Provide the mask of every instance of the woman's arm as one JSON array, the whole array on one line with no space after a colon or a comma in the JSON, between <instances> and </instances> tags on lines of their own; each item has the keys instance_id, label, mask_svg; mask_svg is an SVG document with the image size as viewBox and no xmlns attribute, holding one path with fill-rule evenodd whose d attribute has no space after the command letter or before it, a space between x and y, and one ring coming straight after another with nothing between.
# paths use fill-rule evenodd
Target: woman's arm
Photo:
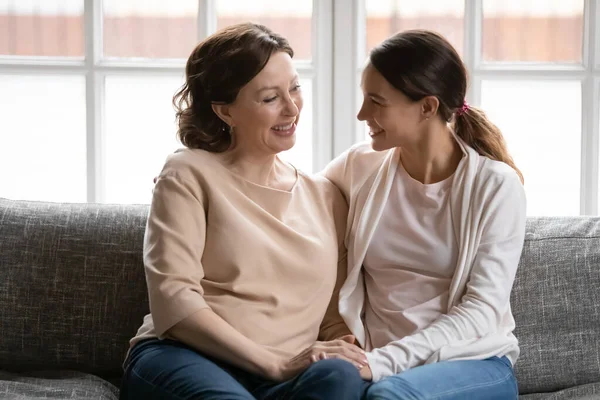
<instances>
[{"instance_id":1,"label":"woman's arm","mask_svg":"<svg viewBox=\"0 0 600 400\"><path fill-rule=\"evenodd\" d=\"M150 302L150 308L156 331L159 337L172 337L208 355L230 363L251 372L265 376L276 376L278 361L273 354L244 336L211 310L203 297L204 292L200 282L204 276L201 258L203 253L206 234L206 224L204 199L198 184L174 175L162 175L156 182L145 236L144 257Z\"/></svg>"},{"instance_id":2,"label":"woman's arm","mask_svg":"<svg viewBox=\"0 0 600 400\"><path fill-rule=\"evenodd\" d=\"M510 295L520 258L524 240L526 213L525 196L523 187L515 174L501 183L493 198L485 217L482 239L475 256L465 293L460 303L423 330L382 347L367 354L374 381L390 375L396 374L422 364L437 351L444 346L466 340L478 339L496 331L509 305Z\"/></svg>"},{"instance_id":3,"label":"woman's arm","mask_svg":"<svg viewBox=\"0 0 600 400\"><path fill-rule=\"evenodd\" d=\"M203 194L197 184L190 179L183 179L175 174L163 175L157 180L146 231L144 249L144 261L149 292L150 308L156 332L160 338L171 337L196 349L203 353L273 380L282 380L292 377L310 365L313 356L323 354L365 364L366 360L363 354L348 343L337 341L323 343L318 342L290 360L282 359L243 335L210 309L203 297L204 292L201 283L204 273L201 261L206 237L206 220Z\"/></svg>"},{"instance_id":4,"label":"woman's arm","mask_svg":"<svg viewBox=\"0 0 600 400\"><path fill-rule=\"evenodd\" d=\"M240 333L210 309L202 309L178 323L168 331L168 335L196 349L205 354L236 366L255 374L277 380L282 373L281 368L282 360L263 347L257 344Z\"/></svg>"},{"instance_id":5,"label":"woman's arm","mask_svg":"<svg viewBox=\"0 0 600 400\"><path fill-rule=\"evenodd\" d=\"M347 177L350 175L349 166L349 159L352 149L350 148L332 160L328 164L320 173L322 175L334 184L340 191L346 200L346 204L350 204L350 181Z\"/></svg>"},{"instance_id":6,"label":"woman's arm","mask_svg":"<svg viewBox=\"0 0 600 400\"><path fill-rule=\"evenodd\" d=\"M336 231L338 247L338 252L337 273L335 286L328 306L319 330L319 340L327 341L342 338L352 334L339 313L339 292L346 280L348 267L347 262L347 248L345 244L346 227L348 216L348 208L347 203L338 188L333 183L327 182L330 187L329 195L331 207L331 216L334 221Z\"/></svg>"},{"instance_id":7,"label":"woman's arm","mask_svg":"<svg viewBox=\"0 0 600 400\"><path fill-rule=\"evenodd\" d=\"M347 276L347 263L346 250L340 255L340 259L338 263L338 270L335 288L324 318L320 327L319 340L326 341L342 338L352 334L344 321L340 315L338 306L339 300L339 292Z\"/></svg>"}]
</instances>

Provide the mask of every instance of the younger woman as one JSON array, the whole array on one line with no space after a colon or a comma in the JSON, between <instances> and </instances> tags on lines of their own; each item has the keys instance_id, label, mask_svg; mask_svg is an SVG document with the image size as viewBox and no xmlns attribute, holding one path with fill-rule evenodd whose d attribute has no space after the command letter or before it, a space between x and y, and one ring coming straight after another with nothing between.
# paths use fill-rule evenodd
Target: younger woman
<instances>
[{"instance_id":1,"label":"younger woman","mask_svg":"<svg viewBox=\"0 0 600 400\"><path fill-rule=\"evenodd\" d=\"M324 174L344 192L350 208L348 234L348 277L340 292L339 311L357 340L367 350L368 366L360 371L364 378L374 382L366 392L366 399L517 399L518 392L513 367L519 352L509 300L524 240L526 208L522 177L509 155L502 135L481 110L469 106L465 100L467 81L465 68L455 49L442 37L429 31L413 30L393 35L373 50L362 76L363 102L358 118L370 126L371 144L358 144L332 162Z\"/></svg>"}]
</instances>

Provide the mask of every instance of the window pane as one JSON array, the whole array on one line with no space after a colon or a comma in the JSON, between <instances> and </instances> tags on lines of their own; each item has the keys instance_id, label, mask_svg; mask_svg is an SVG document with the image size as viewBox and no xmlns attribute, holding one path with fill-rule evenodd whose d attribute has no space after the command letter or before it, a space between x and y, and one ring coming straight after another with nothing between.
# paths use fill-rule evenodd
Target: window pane
<instances>
[{"instance_id":1,"label":"window pane","mask_svg":"<svg viewBox=\"0 0 600 400\"><path fill-rule=\"evenodd\" d=\"M482 107L491 119L502 131L515 162L524 175L528 207L528 215L579 215L580 209L581 115L581 82L563 81L482 81ZM556 99L560 99L560 104L556 104Z\"/></svg>"},{"instance_id":2,"label":"window pane","mask_svg":"<svg viewBox=\"0 0 600 400\"><path fill-rule=\"evenodd\" d=\"M183 77L108 76L105 81L105 102L104 155L103 159L104 169L104 201L110 203L150 203L153 185L153 178L159 174L168 155L178 148L184 147L176 139L175 113L171 101L173 96L183 82Z\"/></svg>"},{"instance_id":3,"label":"window pane","mask_svg":"<svg viewBox=\"0 0 600 400\"><path fill-rule=\"evenodd\" d=\"M160 1L156 0L103 0L103 22L104 56L109 57L115 57L130 58L134 57L149 58L182 58L187 59L197 42L197 16L198 4L197 0Z\"/></svg>"},{"instance_id":4,"label":"window pane","mask_svg":"<svg viewBox=\"0 0 600 400\"><path fill-rule=\"evenodd\" d=\"M400 31L411 29L425 29L437 31L448 39L461 55L463 50L464 0L430 0L421 2L410 0L365 0L367 18L366 25L366 55L374 47L388 37ZM359 53L359 57L363 58Z\"/></svg>"},{"instance_id":5,"label":"window pane","mask_svg":"<svg viewBox=\"0 0 600 400\"><path fill-rule=\"evenodd\" d=\"M83 0L32 0L28 1L16 0L0 0L0 55L27 56L84 57L84 35Z\"/></svg>"},{"instance_id":6,"label":"window pane","mask_svg":"<svg viewBox=\"0 0 600 400\"><path fill-rule=\"evenodd\" d=\"M548 0L544 1L524 0L485 0L483 4L483 57L485 61L524 62L582 62L583 20L584 0Z\"/></svg>"},{"instance_id":7,"label":"window pane","mask_svg":"<svg viewBox=\"0 0 600 400\"><path fill-rule=\"evenodd\" d=\"M85 80L83 76L42 76L0 75L0 109L2 113L0 120L0 197L30 200L66 202L86 202L86 129Z\"/></svg>"},{"instance_id":8,"label":"window pane","mask_svg":"<svg viewBox=\"0 0 600 400\"><path fill-rule=\"evenodd\" d=\"M265 25L277 33L287 38L295 53L294 59L311 59L312 29L312 0L283 1L279 0L216 0L217 16L217 28L220 29L226 26L249 21Z\"/></svg>"},{"instance_id":9,"label":"window pane","mask_svg":"<svg viewBox=\"0 0 600 400\"><path fill-rule=\"evenodd\" d=\"M312 150L313 140L313 113L312 107L313 103L312 82L310 79L301 79L301 88L304 101L303 109L300 117L296 134L296 143L293 148L281 154L281 158L288 161L298 169L308 173L313 173L313 154Z\"/></svg>"}]
</instances>

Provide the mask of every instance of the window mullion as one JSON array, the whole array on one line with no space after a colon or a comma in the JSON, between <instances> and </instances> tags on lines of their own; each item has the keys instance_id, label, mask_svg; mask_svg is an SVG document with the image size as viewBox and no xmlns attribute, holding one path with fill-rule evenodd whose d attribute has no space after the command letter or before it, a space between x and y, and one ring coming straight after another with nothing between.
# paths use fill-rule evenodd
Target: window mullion
<instances>
[{"instance_id":1,"label":"window mullion","mask_svg":"<svg viewBox=\"0 0 600 400\"><path fill-rule=\"evenodd\" d=\"M364 0L333 0L333 7L333 46L334 50L333 55L333 125L334 129L333 146L333 156L337 156L356 142L356 140L362 139L361 133L357 131L357 126L355 119L356 98L357 94L356 75L358 68L358 58L359 46L364 43L360 38L364 36L365 31L360 29L360 21L365 21L365 13Z\"/></svg>"},{"instance_id":2,"label":"window mullion","mask_svg":"<svg viewBox=\"0 0 600 400\"><path fill-rule=\"evenodd\" d=\"M464 34L463 59L471 77L469 86L467 90L467 100L474 105L479 105L481 101L481 80L479 75L479 71L481 67L482 37L482 6L480 0L465 0L464 27Z\"/></svg>"},{"instance_id":3,"label":"window mullion","mask_svg":"<svg viewBox=\"0 0 600 400\"><path fill-rule=\"evenodd\" d=\"M313 59L311 65L313 73L313 127L312 131L313 139L312 143L313 161L313 171L319 171L324 168L333 156L333 134L334 130L332 111L334 102L333 91L333 22L334 18L333 7L333 0L313 0L312 31L312 49Z\"/></svg>"},{"instance_id":4,"label":"window mullion","mask_svg":"<svg viewBox=\"0 0 600 400\"><path fill-rule=\"evenodd\" d=\"M590 37L591 44L590 50L591 48L593 52L591 56L591 62L594 63L595 68L596 72L600 72L600 0L590 0L590 13L591 11L590 29L591 39Z\"/></svg>"},{"instance_id":5,"label":"window mullion","mask_svg":"<svg viewBox=\"0 0 600 400\"><path fill-rule=\"evenodd\" d=\"M599 0L585 0L583 55L583 61L586 72L582 84L582 132L581 165L580 214L585 215L597 215L598 209L599 137L598 109L599 109L598 79L594 79L594 70L598 55L596 54L598 29L597 22Z\"/></svg>"},{"instance_id":6,"label":"window mullion","mask_svg":"<svg viewBox=\"0 0 600 400\"><path fill-rule=\"evenodd\" d=\"M197 26L197 37L198 41L201 41L216 31L217 21L217 17L216 0L199 0L198 3Z\"/></svg>"},{"instance_id":7,"label":"window mullion","mask_svg":"<svg viewBox=\"0 0 600 400\"><path fill-rule=\"evenodd\" d=\"M86 108L86 156L87 178L87 202L102 202L102 172L103 168L102 161L102 118L103 101L96 71L102 52L102 1L84 0L84 9L85 49Z\"/></svg>"}]
</instances>

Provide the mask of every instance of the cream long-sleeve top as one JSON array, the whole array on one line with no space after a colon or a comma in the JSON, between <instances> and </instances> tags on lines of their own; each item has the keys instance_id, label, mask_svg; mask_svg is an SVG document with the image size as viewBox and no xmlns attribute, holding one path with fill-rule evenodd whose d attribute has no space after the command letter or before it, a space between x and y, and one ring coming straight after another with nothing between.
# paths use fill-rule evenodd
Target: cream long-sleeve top
<instances>
[{"instance_id":1,"label":"cream long-sleeve top","mask_svg":"<svg viewBox=\"0 0 600 400\"><path fill-rule=\"evenodd\" d=\"M347 334L348 330L337 310L337 292L345 277L346 253L343 241L348 206L338 188L321 176L308 176L299 171L293 188L288 191L269 188L246 180L226 167L214 154L201 150L186 149L170 155L156 183L146 228L143 257L149 295L150 314L146 316L136 335L130 342L131 347L144 338L165 338L174 325L202 309L209 308L246 337L282 356L294 356L320 338L326 340ZM338 262L343 273L338 275Z\"/></svg>"},{"instance_id":2,"label":"cream long-sleeve top","mask_svg":"<svg viewBox=\"0 0 600 400\"><path fill-rule=\"evenodd\" d=\"M375 381L420 365L447 360L483 359L495 356L506 356L514 364L519 354L518 342L513 333L515 324L510 307L510 296L525 236L526 204L524 189L516 172L507 165L482 156L456 137L464 155L452 179L449 196L450 217L456 244L456 264L450 278L445 309L441 315L426 326L378 348L369 348L364 321L365 304L370 293L366 293L364 262L371 241L383 213L399 164L399 148L376 153L367 142L356 145L331 162L323 173L343 191L349 205L348 227L345 239L348 249L348 276L339 293L339 312L358 341L368 349L367 357Z\"/></svg>"}]
</instances>

